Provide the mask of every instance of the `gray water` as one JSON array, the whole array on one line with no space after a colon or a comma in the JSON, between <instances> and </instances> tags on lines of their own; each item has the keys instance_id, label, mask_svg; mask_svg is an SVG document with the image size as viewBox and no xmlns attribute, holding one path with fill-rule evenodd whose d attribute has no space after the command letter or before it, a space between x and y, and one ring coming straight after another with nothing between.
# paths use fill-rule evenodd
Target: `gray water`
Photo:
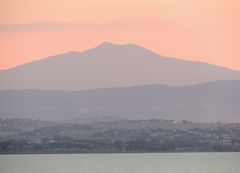
<instances>
[{"instance_id":1,"label":"gray water","mask_svg":"<svg viewBox=\"0 0 240 173\"><path fill-rule=\"evenodd\" d=\"M240 173L240 153L159 153L157 154L53 154L31 155L0 155L0 173Z\"/></svg>"}]
</instances>

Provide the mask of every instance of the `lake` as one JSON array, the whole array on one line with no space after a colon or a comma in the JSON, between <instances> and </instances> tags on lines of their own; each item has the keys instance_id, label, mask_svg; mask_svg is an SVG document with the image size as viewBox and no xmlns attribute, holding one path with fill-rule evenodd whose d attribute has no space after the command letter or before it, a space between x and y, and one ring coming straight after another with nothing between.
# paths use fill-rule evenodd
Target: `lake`
<instances>
[{"instance_id":1,"label":"lake","mask_svg":"<svg viewBox=\"0 0 240 173\"><path fill-rule=\"evenodd\" d=\"M0 172L3 173L240 173L240 153L153 153L143 153L141 154L45 154L23 155L0 155Z\"/></svg>"}]
</instances>

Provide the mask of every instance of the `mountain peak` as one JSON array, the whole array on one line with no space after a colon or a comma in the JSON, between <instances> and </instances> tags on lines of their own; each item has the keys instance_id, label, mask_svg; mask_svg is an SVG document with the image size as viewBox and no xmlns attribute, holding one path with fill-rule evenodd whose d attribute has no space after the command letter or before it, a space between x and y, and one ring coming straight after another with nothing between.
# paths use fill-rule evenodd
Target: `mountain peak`
<instances>
[{"instance_id":1,"label":"mountain peak","mask_svg":"<svg viewBox=\"0 0 240 173\"><path fill-rule=\"evenodd\" d=\"M101 45L79 53L74 51L59 55L52 56L46 59L30 63L14 68L3 71L0 74L0 89L27 89L31 88L48 89L80 90L87 89L113 87L118 87L138 85L159 84L173 85L178 86L195 84L219 80L234 80L240 78L240 73L224 68L204 63L192 62L170 58L162 56L140 46L132 44L115 44L108 42L103 42Z\"/></svg>"},{"instance_id":2,"label":"mountain peak","mask_svg":"<svg viewBox=\"0 0 240 173\"><path fill-rule=\"evenodd\" d=\"M109 42L105 41L103 42L98 46L115 46L118 45L110 42Z\"/></svg>"},{"instance_id":3,"label":"mountain peak","mask_svg":"<svg viewBox=\"0 0 240 173\"><path fill-rule=\"evenodd\" d=\"M95 48L98 48L103 49L108 51L113 49L126 48L133 50L136 50L136 47L139 51L139 49L142 50L146 50L145 48L134 44L118 44L105 41L103 42L98 46ZM122 49L121 51L123 51Z\"/></svg>"}]
</instances>

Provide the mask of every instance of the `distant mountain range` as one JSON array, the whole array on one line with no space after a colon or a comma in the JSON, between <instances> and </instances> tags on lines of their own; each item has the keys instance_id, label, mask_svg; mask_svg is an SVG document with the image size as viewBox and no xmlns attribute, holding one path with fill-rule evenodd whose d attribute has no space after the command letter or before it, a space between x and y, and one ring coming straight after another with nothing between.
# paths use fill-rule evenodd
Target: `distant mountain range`
<instances>
[{"instance_id":1,"label":"distant mountain range","mask_svg":"<svg viewBox=\"0 0 240 173\"><path fill-rule=\"evenodd\" d=\"M105 42L97 47L83 52L71 52L64 54L58 55L41 60L33 62L9 69L0 71L0 89L4 90L9 89L41 89L76 90L81 90L98 88L130 86L156 84L162 84L179 86L196 84L220 80L236 80L240 79L240 72L218 66L212 65L206 63L186 61L162 56L152 52L142 47L134 45L117 45Z\"/></svg>"},{"instance_id":2,"label":"distant mountain range","mask_svg":"<svg viewBox=\"0 0 240 173\"><path fill-rule=\"evenodd\" d=\"M94 120L94 121L106 119L143 119L158 118L178 120L185 120L209 122L214 121L233 122L240 121L240 79L233 81L219 81L196 85L179 87L163 85L151 85L131 87L110 88L81 91L42 90L12 90L0 91L0 112L1 118L38 118L46 120L71 120L78 121Z\"/></svg>"}]
</instances>

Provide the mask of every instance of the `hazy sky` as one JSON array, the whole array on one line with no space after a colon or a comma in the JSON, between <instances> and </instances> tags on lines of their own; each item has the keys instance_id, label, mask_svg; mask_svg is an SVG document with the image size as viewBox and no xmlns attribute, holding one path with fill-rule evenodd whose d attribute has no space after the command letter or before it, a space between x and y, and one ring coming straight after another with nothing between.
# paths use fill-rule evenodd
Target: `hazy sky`
<instances>
[{"instance_id":1,"label":"hazy sky","mask_svg":"<svg viewBox=\"0 0 240 173\"><path fill-rule=\"evenodd\" d=\"M95 46L104 41L122 44L129 43L141 45L160 54L185 59L197 61L203 61L228 67L235 69L240 70L240 0L131 0L119 0L115 1L111 0L0 0L0 69L4 69L52 55L74 50L81 51Z\"/></svg>"}]
</instances>

